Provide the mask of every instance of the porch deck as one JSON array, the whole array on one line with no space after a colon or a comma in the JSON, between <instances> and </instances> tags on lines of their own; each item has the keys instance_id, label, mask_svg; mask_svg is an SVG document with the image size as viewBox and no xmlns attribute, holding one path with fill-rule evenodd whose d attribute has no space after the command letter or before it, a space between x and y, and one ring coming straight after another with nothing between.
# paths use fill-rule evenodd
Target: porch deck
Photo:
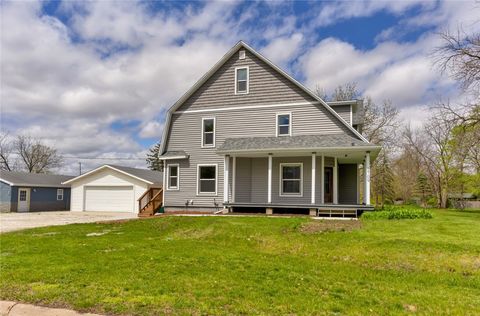
<instances>
[{"instance_id":1,"label":"porch deck","mask_svg":"<svg viewBox=\"0 0 480 316\"><path fill-rule=\"evenodd\" d=\"M298 204L276 203L265 203L243 202L231 202L223 204L227 207L241 207L256 208L254 207L263 208L285 208L306 209L310 209L314 208L320 210L343 210L341 209L350 210L365 210L370 211L374 210L374 206L370 205L367 206L362 204L308 204Z\"/></svg>"}]
</instances>

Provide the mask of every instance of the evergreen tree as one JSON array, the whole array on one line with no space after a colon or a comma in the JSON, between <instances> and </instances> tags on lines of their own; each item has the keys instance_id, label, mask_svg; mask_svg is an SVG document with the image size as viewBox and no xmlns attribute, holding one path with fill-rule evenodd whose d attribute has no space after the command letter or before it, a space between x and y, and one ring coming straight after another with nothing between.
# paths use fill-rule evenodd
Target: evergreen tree
<instances>
[{"instance_id":1,"label":"evergreen tree","mask_svg":"<svg viewBox=\"0 0 480 316\"><path fill-rule=\"evenodd\" d=\"M160 153L160 146L161 146L160 142L159 142L149 149L149 153L147 153L147 156L146 161L149 169L157 171L163 171L163 161L159 159Z\"/></svg>"},{"instance_id":2,"label":"evergreen tree","mask_svg":"<svg viewBox=\"0 0 480 316\"><path fill-rule=\"evenodd\" d=\"M417 176L416 187L415 186L416 191L416 195L420 197L421 202L422 206L425 206L426 204L427 197L431 195L431 190L430 188L428 179L425 174L421 173Z\"/></svg>"}]
</instances>

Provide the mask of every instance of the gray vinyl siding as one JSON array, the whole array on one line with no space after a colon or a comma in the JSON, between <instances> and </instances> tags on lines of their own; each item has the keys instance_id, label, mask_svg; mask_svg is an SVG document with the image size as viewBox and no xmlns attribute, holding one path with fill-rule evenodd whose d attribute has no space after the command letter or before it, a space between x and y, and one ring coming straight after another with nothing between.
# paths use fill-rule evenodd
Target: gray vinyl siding
<instances>
[{"instance_id":1,"label":"gray vinyl siding","mask_svg":"<svg viewBox=\"0 0 480 316\"><path fill-rule=\"evenodd\" d=\"M11 197L12 193L11 186L5 183L0 181L0 212L10 212L11 210Z\"/></svg>"},{"instance_id":2,"label":"gray vinyl siding","mask_svg":"<svg viewBox=\"0 0 480 316\"><path fill-rule=\"evenodd\" d=\"M251 174L252 158L236 158L236 168L235 191L236 189L235 196L235 201L242 202L250 202L251 198L251 194L252 180Z\"/></svg>"},{"instance_id":3,"label":"gray vinyl siding","mask_svg":"<svg viewBox=\"0 0 480 316\"><path fill-rule=\"evenodd\" d=\"M357 164L340 164L338 167L338 192L339 204L357 204L357 170L358 172Z\"/></svg>"},{"instance_id":4,"label":"gray vinyl siding","mask_svg":"<svg viewBox=\"0 0 480 316\"><path fill-rule=\"evenodd\" d=\"M255 105L256 104L270 104L315 101L313 98L295 85L289 80L248 51L246 51L246 58L242 60L238 59L238 51L188 99L178 110L183 111L190 109L198 109L216 107ZM249 66L249 94L243 94L235 95L235 67Z\"/></svg>"},{"instance_id":5,"label":"gray vinyl siding","mask_svg":"<svg viewBox=\"0 0 480 316\"><path fill-rule=\"evenodd\" d=\"M238 60L238 51L204 84L172 115L166 139L165 151L184 151L190 158L181 160L166 160L166 166L178 162L180 175L179 181L180 189L172 191L165 190L165 207L184 207L187 200L193 200L193 209L214 208L215 202L223 204L224 157L215 152L227 138L276 136L276 113L292 112L292 135L336 134L343 133L358 137L321 104L315 104L315 99L306 93L265 63L246 50L246 60ZM236 188L235 201L267 202L267 158L237 158ZM279 197L278 162L274 164L273 175L272 202L311 202L311 184L305 185L311 181L311 157L297 159L304 159L304 191L303 198ZM217 164L217 195L197 195L197 164ZM215 117L215 148L201 148L202 118ZM249 65L249 94L235 95L235 67ZM230 107L240 107L246 107L241 109L215 110ZM276 105L273 107L248 107L255 105ZM213 110L210 112L188 112L189 110ZM329 162L333 167L333 160L326 160L326 166ZM251 170L247 174L239 170ZM350 122L350 113L346 121ZM277 106L288 103L288 106ZM229 173L232 179L233 172Z\"/></svg>"},{"instance_id":6,"label":"gray vinyl siding","mask_svg":"<svg viewBox=\"0 0 480 316\"><path fill-rule=\"evenodd\" d=\"M302 157L272 157L272 203L299 204L311 204L311 198L312 183L311 172L311 156L306 156ZM243 158L238 157L236 165L237 167L235 184L236 188L235 202L256 203L267 203L268 193L268 158ZM288 197L280 196L280 163L303 163L303 196L290 196ZM356 204L356 164L344 164L339 166L339 202L345 204ZM321 201L321 192L322 188L321 175L322 170L321 163L321 156L317 155L316 160L315 195L315 201L318 205ZM330 157L324 157L325 167L334 167L334 158Z\"/></svg>"},{"instance_id":7,"label":"gray vinyl siding","mask_svg":"<svg viewBox=\"0 0 480 316\"><path fill-rule=\"evenodd\" d=\"M351 119L353 115L351 116L351 105L335 105L337 106L332 106L332 109L339 114L339 116L343 119L349 124L351 125L352 124Z\"/></svg>"}]
</instances>

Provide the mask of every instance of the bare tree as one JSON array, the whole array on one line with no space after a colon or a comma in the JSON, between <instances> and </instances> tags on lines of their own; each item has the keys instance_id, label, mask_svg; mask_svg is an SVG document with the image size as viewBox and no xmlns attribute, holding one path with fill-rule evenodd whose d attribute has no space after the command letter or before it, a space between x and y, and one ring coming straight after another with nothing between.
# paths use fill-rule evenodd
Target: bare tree
<instances>
[{"instance_id":1,"label":"bare tree","mask_svg":"<svg viewBox=\"0 0 480 316\"><path fill-rule=\"evenodd\" d=\"M421 159L422 165L425 170L431 186L437 197L439 206L443 208L447 208L448 195L450 191L450 184L455 170L455 153L456 149L451 142L456 124L449 117L445 117L445 112L437 111L432 116L427 124L420 130L413 130L411 127L407 127L404 132L404 136L407 145L411 147L418 154Z\"/></svg>"},{"instance_id":2,"label":"bare tree","mask_svg":"<svg viewBox=\"0 0 480 316\"><path fill-rule=\"evenodd\" d=\"M44 144L40 140L27 136L18 136L15 142L15 148L20 159L29 173L43 173L47 172L51 169L60 166L62 162L62 157L57 152L57 150Z\"/></svg>"},{"instance_id":3,"label":"bare tree","mask_svg":"<svg viewBox=\"0 0 480 316\"><path fill-rule=\"evenodd\" d=\"M436 57L435 62L438 65L442 72L447 72L456 80L460 82L465 90L472 88L473 90L480 89L480 34L467 34L462 29L458 29L456 33L453 34L447 31L440 34L444 44L437 48L434 53Z\"/></svg>"},{"instance_id":4,"label":"bare tree","mask_svg":"<svg viewBox=\"0 0 480 316\"><path fill-rule=\"evenodd\" d=\"M390 100L385 100L379 105L373 102L372 98L368 97L364 101L364 120L363 133L370 142L377 144L388 145L388 146L393 145L397 138L397 131L400 125L399 117L399 112L392 104Z\"/></svg>"},{"instance_id":5,"label":"bare tree","mask_svg":"<svg viewBox=\"0 0 480 316\"><path fill-rule=\"evenodd\" d=\"M5 170L10 171L14 168L13 163L14 163L11 157L11 156L13 149L8 133L1 133L0 136L0 170Z\"/></svg>"},{"instance_id":6,"label":"bare tree","mask_svg":"<svg viewBox=\"0 0 480 316\"><path fill-rule=\"evenodd\" d=\"M340 85L336 87L331 97L332 101L343 101L354 100L358 98L359 94L357 89L357 85L355 82L351 82L343 85Z\"/></svg>"}]
</instances>

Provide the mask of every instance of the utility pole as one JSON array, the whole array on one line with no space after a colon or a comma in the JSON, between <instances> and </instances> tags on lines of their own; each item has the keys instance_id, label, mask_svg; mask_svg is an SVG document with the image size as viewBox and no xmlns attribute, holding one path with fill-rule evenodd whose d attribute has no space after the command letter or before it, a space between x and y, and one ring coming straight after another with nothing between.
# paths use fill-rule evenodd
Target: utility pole
<instances>
[{"instance_id":1,"label":"utility pole","mask_svg":"<svg viewBox=\"0 0 480 316\"><path fill-rule=\"evenodd\" d=\"M79 163L79 175L83 174L82 173L82 165L80 161Z\"/></svg>"}]
</instances>

